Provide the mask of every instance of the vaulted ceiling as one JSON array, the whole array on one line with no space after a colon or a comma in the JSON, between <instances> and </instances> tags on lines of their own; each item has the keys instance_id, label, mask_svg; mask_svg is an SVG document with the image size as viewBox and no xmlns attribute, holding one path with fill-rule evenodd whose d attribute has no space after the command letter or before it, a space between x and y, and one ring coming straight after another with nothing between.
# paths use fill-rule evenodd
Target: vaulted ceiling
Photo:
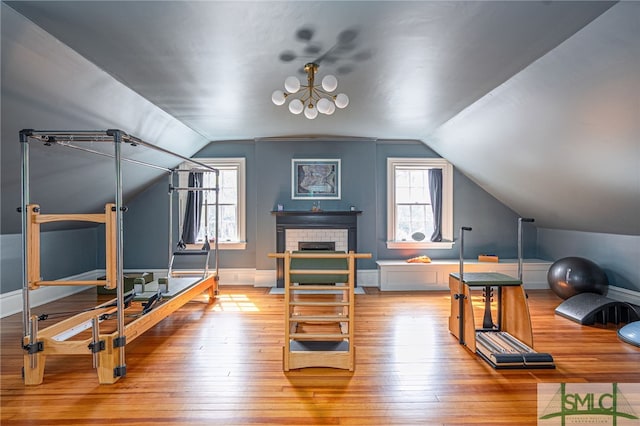
<instances>
[{"instance_id":1,"label":"vaulted ceiling","mask_svg":"<svg viewBox=\"0 0 640 426\"><path fill-rule=\"evenodd\" d=\"M541 227L640 235L640 129L639 125L640 49L640 3L578 2L409 1L277 2L169 1L6 2L2 8L2 119L3 215L16 205L5 191L20 192L13 176L19 176L18 147L7 148L22 127L78 128L117 127L184 155L191 155L211 141L318 135L330 135L398 140L414 139L424 142L495 197L520 214L534 216ZM318 62L320 76L330 73L337 75L340 90L350 95L348 108L310 121L270 102L272 91L281 87L286 76L299 73L306 62ZM156 175L142 171L137 178L142 187ZM3 219L3 233L13 230Z\"/></svg>"}]
</instances>

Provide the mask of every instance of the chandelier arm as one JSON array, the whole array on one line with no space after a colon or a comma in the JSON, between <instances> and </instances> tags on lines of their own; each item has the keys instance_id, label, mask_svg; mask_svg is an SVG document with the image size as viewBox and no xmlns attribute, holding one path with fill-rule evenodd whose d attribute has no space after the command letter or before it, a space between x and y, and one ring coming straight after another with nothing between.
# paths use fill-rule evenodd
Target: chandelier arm
<instances>
[{"instance_id":1,"label":"chandelier arm","mask_svg":"<svg viewBox=\"0 0 640 426\"><path fill-rule=\"evenodd\" d=\"M315 77L319 67L317 63L306 63L304 69L307 74L307 85L303 85L299 84L300 89L295 93L284 92L284 98L286 99L290 97L301 102L304 108L314 109L318 102L323 99L331 101L336 107L335 103L338 96L322 89L322 85L315 85ZM315 118L315 115L312 117L307 116L307 118Z\"/></svg>"},{"instance_id":2,"label":"chandelier arm","mask_svg":"<svg viewBox=\"0 0 640 426\"><path fill-rule=\"evenodd\" d=\"M315 88L314 91L315 91L324 96L331 99L334 99L336 95L334 95L322 89ZM318 87L320 87L319 85Z\"/></svg>"},{"instance_id":3,"label":"chandelier arm","mask_svg":"<svg viewBox=\"0 0 640 426\"><path fill-rule=\"evenodd\" d=\"M300 99L303 104L303 105L307 103L311 98L308 96L306 96L306 91L305 93L301 95L298 99Z\"/></svg>"}]
</instances>

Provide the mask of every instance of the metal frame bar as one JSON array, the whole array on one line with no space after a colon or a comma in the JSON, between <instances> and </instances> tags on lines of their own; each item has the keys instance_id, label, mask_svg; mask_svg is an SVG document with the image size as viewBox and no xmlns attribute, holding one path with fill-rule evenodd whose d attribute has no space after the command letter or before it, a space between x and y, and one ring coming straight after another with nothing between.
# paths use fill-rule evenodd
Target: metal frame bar
<instances>
[{"instance_id":1,"label":"metal frame bar","mask_svg":"<svg viewBox=\"0 0 640 426\"><path fill-rule=\"evenodd\" d=\"M171 269L173 254L172 232L173 228L171 219L173 215L172 204L172 193L175 191L215 191L215 216L216 218L214 232L214 252L215 250L214 263L216 281L219 276L219 220L219 192L220 194L219 180L220 174L218 169L205 165L207 169L199 169L195 168L189 169L172 169L169 178L169 194L170 200L169 205L170 213L169 228L170 226L168 252L170 261L169 268ZM215 173L215 187L209 188L184 187L174 186L175 175L181 173L191 173L189 172ZM205 221L208 217L205 212ZM208 268L208 259L206 267Z\"/></svg>"},{"instance_id":2,"label":"metal frame bar","mask_svg":"<svg viewBox=\"0 0 640 426\"><path fill-rule=\"evenodd\" d=\"M117 129L80 131L70 130L57 131L24 129L19 132L21 147L21 191L22 255L23 337L30 342L37 337L37 331L33 331L37 320L31 316L30 293L28 282L29 265L27 260L28 240L27 232L28 220L28 211L27 207L30 203L30 177L29 162L30 158L29 145L30 140L36 140L48 145L53 144L111 158L114 158L116 219L116 253L117 321L119 360L120 365L115 367L114 376L122 377L126 375L125 349L126 343L124 316L123 253L123 217L122 162L127 162L168 172L171 179L175 170L142 161L122 157L122 143L128 143L133 146L140 145L183 160L216 174L215 268L216 272L215 280L218 281L218 206L219 170L200 162L144 141ZM79 146L73 143L102 142L114 144L114 152L111 154ZM169 224L172 225L172 205L170 197L169 208ZM36 362L35 354L32 354L32 365ZM169 240L171 245L172 229L170 229Z\"/></svg>"},{"instance_id":3,"label":"metal frame bar","mask_svg":"<svg viewBox=\"0 0 640 426\"><path fill-rule=\"evenodd\" d=\"M517 273L519 281L522 281L523 277L523 227L522 223L524 222L533 223L535 219L531 218L527 218L520 217L518 220L518 231L517 229L518 237L517 243L518 257L518 269Z\"/></svg>"}]
</instances>

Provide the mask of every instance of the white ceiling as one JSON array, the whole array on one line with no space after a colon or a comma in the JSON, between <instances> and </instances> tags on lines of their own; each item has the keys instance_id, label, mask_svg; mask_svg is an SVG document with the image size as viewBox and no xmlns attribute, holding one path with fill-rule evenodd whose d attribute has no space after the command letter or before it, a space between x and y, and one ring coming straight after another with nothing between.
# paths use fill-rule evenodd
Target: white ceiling
<instances>
[{"instance_id":1,"label":"white ceiling","mask_svg":"<svg viewBox=\"0 0 640 426\"><path fill-rule=\"evenodd\" d=\"M640 160L636 119L640 55L639 4L602 2L378 1L306 2L135 1L29 2L6 3L107 74L195 132L185 154L192 154L209 141L304 135L325 135L422 140L497 198L522 215L534 216L542 227L640 235L640 221L628 209L640 210ZM271 91L281 87L286 76L298 72L306 62L318 60L320 76L330 72L338 75L339 89L350 96L350 107L312 121L271 104ZM578 109L597 117L585 125L579 114L567 114ZM3 93L5 89L5 56L3 51ZM166 147L181 151L180 141Z\"/></svg>"}]
</instances>

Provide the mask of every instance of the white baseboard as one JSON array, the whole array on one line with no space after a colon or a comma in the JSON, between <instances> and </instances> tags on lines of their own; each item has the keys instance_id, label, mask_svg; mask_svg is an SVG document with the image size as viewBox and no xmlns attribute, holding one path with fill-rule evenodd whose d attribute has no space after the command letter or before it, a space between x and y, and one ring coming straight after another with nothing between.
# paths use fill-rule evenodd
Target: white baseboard
<instances>
[{"instance_id":1,"label":"white baseboard","mask_svg":"<svg viewBox=\"0 0 640 426\"><path fill-rule=\"evenodd\" d=\"M357 285L360 287L379 287L378 277L378 273L377 269L370 269L366 270L357 270Z\"/></svg>"},{"instance_id":2,"label":"white baseboard","mask_svg":"<svg viewBox=\"0 0 640 426\"><path fill-rule=\"evenodd\" d=\"M277 270L255 270L254 287L276 287L277 283Z\"/></svg>"},{"instance_id":3,"label":"white baseboard","mask_svg":"<svg viewBox=\"0 0 640 426\"><path fill-rule=\"evenodd\" d=\"M36 307L68 296L91 288L92 286L49 286L30 291L29 298L30 307ZM22 289L0 294L0 318L22 312L23 306ZM100 276L105 274L104 270L95 270L68 277L62 278L62 280L95 280Z\"/></svg>"},{"instance_id":4,"label":"white baseboard","mask_svg":"<svg viewBox=\"0 0 640 426\"><path fill-rule=\"evenodd\" d=\"M640 292L614 286L609 286L606 296L612 299L620 301L629 303L640 306Z\"/></svg>"},{"instance_id":5,"label":"white baseboard","mask_svg":"<svg viewBox=\"0 0 640 426\"><path fill-rule=\"evenodd\" d=\"M219 268L219 285L252 285L256 286L256 270L252 268ZM275 279L274 281L273 281L275 286Z\"/></svg>"}]
</instances>

